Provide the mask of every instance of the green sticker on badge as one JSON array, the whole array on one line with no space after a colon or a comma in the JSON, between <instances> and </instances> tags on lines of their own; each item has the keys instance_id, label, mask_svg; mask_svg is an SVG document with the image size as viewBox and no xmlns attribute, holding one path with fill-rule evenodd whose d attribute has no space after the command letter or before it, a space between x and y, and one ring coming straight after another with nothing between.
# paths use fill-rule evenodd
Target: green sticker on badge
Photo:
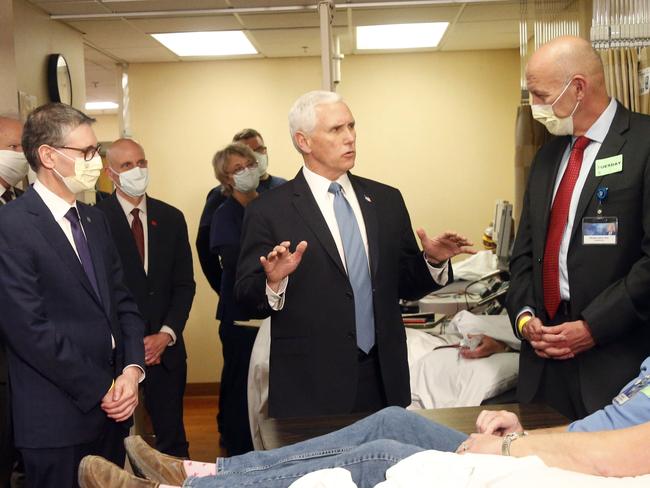
<instances>
[{"instance_id":1,"label":"green sticker on badge","mask_svg":"<svg viewBox=\"0 0 650 488\"><path fill-rule=\"evenodd\" d=\"M650 386L647 386L640 391L645 395L650 398Z\"/></svg>"},{"instance_id":2,"label":"green sticker on badge","mask_svg":"<svg viewBox=\"0 0 650 488\"><path fill-rule=\"evenodd\" d=\"M595 176L599 177L623 171L623 155L617 155L612 157L601 159L595 161Z\"/></svg>"}]
</instances>

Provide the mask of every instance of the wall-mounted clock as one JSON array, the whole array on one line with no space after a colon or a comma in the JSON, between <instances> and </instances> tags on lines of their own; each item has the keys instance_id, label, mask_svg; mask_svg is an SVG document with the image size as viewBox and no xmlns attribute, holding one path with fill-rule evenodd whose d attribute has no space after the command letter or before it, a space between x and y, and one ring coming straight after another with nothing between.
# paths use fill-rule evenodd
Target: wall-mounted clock
<instances>
[{"instance_id":1,"label":"wall-mounted clock","mask_svg":"<svg viewBox=\"0 0 650 488\"><path fill-rule=\"evenodd\" d=\"M72 104L72 88L71 77L68 63L62 54L51 54L48 58L47 74L48 90L51 101L64 103L70 105Z\"/></svg>"}]
</instances>

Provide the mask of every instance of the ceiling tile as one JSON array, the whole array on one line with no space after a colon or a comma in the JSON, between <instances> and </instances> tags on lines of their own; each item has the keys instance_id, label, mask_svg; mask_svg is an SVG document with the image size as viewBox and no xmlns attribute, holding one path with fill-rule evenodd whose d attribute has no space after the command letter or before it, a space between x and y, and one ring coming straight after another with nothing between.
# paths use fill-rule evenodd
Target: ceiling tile
<instances>
[{"instance_id":1,"label":"ceiling tile","mask_svg":"<svg viewBox=\"0 0 650 488\"><path fill-rule=\"evenodd\" d=\"M84 33L84 37L101 49L123 48L134 47L155 47L160 45L155 39L135 27L131 22L122 20L103 20L101 21L82 21L68 22L71 26Z\"/></svg>"},{"instance_id":2,"label":"ceiling tile","mask_svg":"<svg viewBox=\"0 0 650 488\"><path fill-rule=\"evenodd\" d=\"M519 37L518 22L503 20L505 21L487 22L457 23L445 36L441 50L445 51L464 50L505 49L519 48Z\"/></svg>"},{"instance_id":3,"label":"ceiling tile","mask_svg":"<svg viewBox=\"0 0 650 488\"><path fill-rule=\"evenodd\" d=\"M169 18L147 19L129 19L128 21L136 28L142 32L147 33L180 32L205 31L230 30L237 30L241 29L241 25L237 19L233 16L201 16L199 17L181 17Z\"/></svg>"},{"instance_id":4,"label":"ceiling tile","mask_svg":"<svg viewBox=\"0 0 650 488\"><path fill-rule=\"evenodd\" d=\"M507 2L509 3L489 4L484 4L466 5L458 22L471 22L476 21L485 22L489 21L512 20L519 21L520 15L520 7L519 2Z\"/></svg>"},{"instance_id":5,"label":"ceiling tile","mask_svg":"<svg viewBox=\"0 0 650 488\"><path fill-rule=\"evenodd\" d=\"M456 5L444 6L408 8L390 8L370 10L361 9L352 11L352 18L355 25L372 25L402 23L445 21L451 22L456 16L460 10L460 6Z\"/></svg>"},{"instance_id":6,"label":"ceiling tile","mask_svg":"<svg viewBox=\"0 0 650 488\"><path fill-rule=\"evenodd\" d=\"M80 13L87 14L102 14L110 12L110 10L104 7L99 3L95 1L62 1L58 0L50 1L42 1L44 0L33 3L51 15L72 15Z\"/></svg>"},{"instance_id":7,"label":"ceiling tile","mask_svg":"<svg viewBox=\"0 0 650 488\"><path fill-rule=\"evenodd\" d=\"M175 0L119 0L115 1L107 0L103 0L103 3L113 11L118 13L137 12L165 11L186 10L211 9L224 9L229 7L227 0L185 0L181 1Z\"/></svg>"},{"instance_id":8,"label":"ceiling tile","mask_svg":"<svg viewBox=\"0 0 650 488\"><path fill-rule=\"evenodd\" d=\"M108 50L111 54L130 63L151 62L165 62L178 61L178 58L172 53L164 47L144 48L138 47L140 48L114 48Z\"/></svg>"}]
</instances>

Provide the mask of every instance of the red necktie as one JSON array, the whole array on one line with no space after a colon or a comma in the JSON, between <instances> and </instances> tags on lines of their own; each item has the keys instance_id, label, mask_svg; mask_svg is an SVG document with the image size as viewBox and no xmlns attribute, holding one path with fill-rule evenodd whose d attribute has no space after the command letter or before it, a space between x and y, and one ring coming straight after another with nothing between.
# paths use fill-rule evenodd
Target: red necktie
<instances>
[{"instance_id":1,"label":"red necktie","mask_svg":"<svg viewBox=\"0 0 650 488\"><path fill-rule=\"evenodd\" d=\"M584 136L580 136L576 140L571 150L569 161L558 188L552 206L547 233L543 262L543 282L544 304L550 320L554 318L561 302L559 276L559 253L561 243L568 219L570 203L575 185L579 175L585 149L591 141Z\"/></svg>"},{"instance_id":2,"label":"red necktie","mask_svg":"<svg viewBox=\"0 0 650 488\"><path fill-rule=\"evenodd\" d=\"M139 217L139 208L134 208L131 212L133 217L133 221L131 226L131 230L139 253L143 264L144 264L145 255L144 242L144 237L143 226L141 221Z\"/></svg>"}]
</instances>

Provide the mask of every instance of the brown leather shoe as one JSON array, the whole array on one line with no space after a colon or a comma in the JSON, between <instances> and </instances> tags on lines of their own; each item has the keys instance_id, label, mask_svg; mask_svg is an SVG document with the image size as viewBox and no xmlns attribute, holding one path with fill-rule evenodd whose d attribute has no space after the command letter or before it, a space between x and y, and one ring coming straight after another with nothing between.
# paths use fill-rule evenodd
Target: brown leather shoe
<instances>
[{"instance_id":1,"label":"brown leather shoe","mask_svg":"<svg viewBox=\"0 0 650 488\"><path fill-rule=\"evenodd\" d=\"M181 486L187 477L183 463L183 459L170 456L162 453L152 448L139 436L129 436L124 441L126 452L133 470L137 476L159 483L164 484Z\"/></svg>"},{"instance_id":2,"label":"brown leather shoe","mask_svg":"<svg viewBox=\"0 0 650 488\"><path fill-rule=\"evenodd\" d=\"M99 456L86 456L82 460L78 469L78 481L81 488L157 488L159 484L148 480L144 480L136 477L112 463Z\"/></svg>"}]
</instances>

